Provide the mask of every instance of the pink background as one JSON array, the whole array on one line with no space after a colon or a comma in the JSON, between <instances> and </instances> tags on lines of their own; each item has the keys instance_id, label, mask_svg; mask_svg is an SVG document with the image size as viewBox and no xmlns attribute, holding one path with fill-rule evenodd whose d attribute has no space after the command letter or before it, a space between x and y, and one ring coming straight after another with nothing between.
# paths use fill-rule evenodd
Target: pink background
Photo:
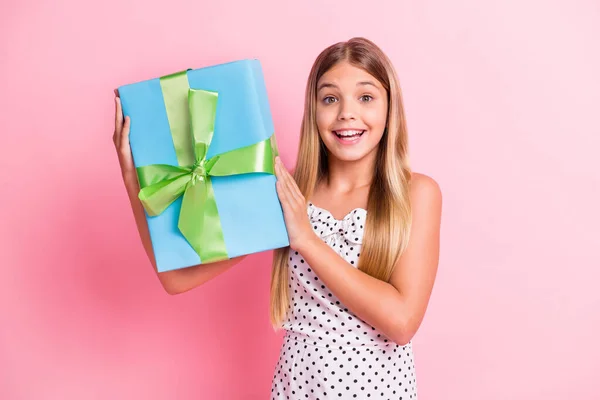
<instances>
[{"instance_id":1,"label":"pink background","mask_svg":"<svg viewBox=\"0 0 600 400\"><path fill-rule=\"evenodd\" d=\"M598 1L373 1L169 1L96 1L4 1L0 7L0 186L0 232L2 277L0 287L0 399L267 399L281 338L267 323L271 253L258 254L199 289L172 298L162 290L143 253L123 187L111 138L113 129L113 89L119 85L180 70L249 57L261 59L284 162L294 165L306 77L314 59L325 46L360 34L377 42L392 59L399 74L405 99L414 170L434 176L445 194L439 275L426 318L414 340L420 399L598 399L600 296L597 283L600 278L600 175L598 171L600 84L600 7Z\"/></svg>"}]
</instances>

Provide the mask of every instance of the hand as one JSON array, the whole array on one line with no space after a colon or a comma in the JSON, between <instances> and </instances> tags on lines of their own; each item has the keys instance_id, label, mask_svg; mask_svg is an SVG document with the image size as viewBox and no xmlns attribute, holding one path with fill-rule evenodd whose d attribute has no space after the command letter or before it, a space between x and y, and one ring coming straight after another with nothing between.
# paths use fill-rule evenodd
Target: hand
<instances>
[{"instance_id":1,"label":"hand","mask_svg":"<svg viewBox=\"0 0 600 400\"><path fill-rule=\"evenodd\" d=\"M306 208L307 205L305 199L293 178L289 173L281 161L280 157L276 157L275 169L277 180L276 185L277 191L282 208L291 248L298 251L301 246L306 244L308 240L312 239L316 237L309 220Z\"/></svg>"},{"instance_id":2,"label":"hand","mask_svg":"<svg viewBox=\"0 0 600 400\"><path fill-rule=\"evenodd\" d=\"M124 119L123 116L120 99L116 90L115 91L115 128L113 136L113 140L117 153L123 179L127 190L131 193L137 193L139 190L139 182L138 184L136 169L134 164L129 141L130 123L130 119L127 115Z\"/></svg>"}]
</instances>

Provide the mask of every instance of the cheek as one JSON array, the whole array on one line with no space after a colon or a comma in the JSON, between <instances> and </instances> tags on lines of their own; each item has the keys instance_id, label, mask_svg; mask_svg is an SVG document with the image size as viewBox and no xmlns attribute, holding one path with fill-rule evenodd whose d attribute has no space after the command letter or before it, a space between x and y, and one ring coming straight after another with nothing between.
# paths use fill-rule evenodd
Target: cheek
<instances>
[{"instance_id":1,"label":"cheek","mask_svg":"<svg viewBox=\"0 0 600 400\"><path fill-rule=\"evenodd\" d=\"M363 114L364 121L369 124L371 128L378 131L379 130L383 131L385 127L387 119L387 104L382 106L372 107L367 109Z\"/></svg>"},{"instance_id":2,"label":"cheek","mask_svg":"<svg viewBox=\"0 0 600 400\"><path fill-rule=\"evenodd\" d=\"M329 129L332 124L335 120L335 112L332 112L331 108L325 108L317 107L316 112L316 120L317 126L320 132L324 132Z\"/></svg>"}]
</instances>

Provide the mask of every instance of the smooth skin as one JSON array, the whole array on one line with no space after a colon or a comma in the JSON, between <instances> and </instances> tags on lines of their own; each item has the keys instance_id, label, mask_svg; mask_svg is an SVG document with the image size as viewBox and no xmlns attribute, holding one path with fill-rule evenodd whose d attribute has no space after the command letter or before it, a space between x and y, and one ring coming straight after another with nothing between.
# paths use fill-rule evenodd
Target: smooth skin
<instances>
[{"instance_id":1,"label":"smooth skin","mask_svg":"<svg viewBox=\"0 0 600 400\"><path fill-rule=\"evenodd\" d=\"M290 240L290 246L301 254L319 278L343 304L360 318L382 332L396 344L405 345L413 338L423 320L433 287L438 266L442 201L441 191L436 181L426 175L414 173L410 189L413 223L407 249L396 265L388 283L372 277L348 263L314 233L306 212L306 201L292 177L279 158L276 162L277 190L282 206ZM387 99L381 85L367 72L344 62L329 70L318 82L320 103L317 108L317 121L319 132L329 152L329 177L317 189L311 200L315 205L327 209L339 220L355 207L365 208L371 176L375 161L377 144L382 137L387 109ZM359 142L350 146L339 142L332 131L353 127L367 130Z\"/></svg>"}]
</instances>

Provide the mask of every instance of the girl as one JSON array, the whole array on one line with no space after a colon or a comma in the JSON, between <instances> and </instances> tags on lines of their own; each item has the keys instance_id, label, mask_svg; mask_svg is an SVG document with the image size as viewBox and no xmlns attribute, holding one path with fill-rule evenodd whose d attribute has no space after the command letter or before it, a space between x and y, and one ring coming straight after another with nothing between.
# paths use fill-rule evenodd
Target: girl
<instances>
[{"instance_id":1,"label":"girl","mask_svg":"<svg viewBox=\"0 0 600 400\"><path fill-rule=\"evenodd\" d=\"M308 79L297 163L293 177L278 158L276 162L277 189L291 245L274 251L271 286L271 319L273 326L286 331L272 381L271 399L417 399L417 382L411 341L423 319L437 273L441 214L441 193L438 184L428 176L412 172L408 163L407 132L399 83L391 62L375 44L362 37L329 46L317 57ZM156 269L143 209L137 197L139 189L128 142L129 118L123 119L118 96L114 140L117 149L124 179L143 244L150 259ZM167 293L181 293L202 284L237 264L243 257L157 274Z\"/></svg>"}]
</instances>

